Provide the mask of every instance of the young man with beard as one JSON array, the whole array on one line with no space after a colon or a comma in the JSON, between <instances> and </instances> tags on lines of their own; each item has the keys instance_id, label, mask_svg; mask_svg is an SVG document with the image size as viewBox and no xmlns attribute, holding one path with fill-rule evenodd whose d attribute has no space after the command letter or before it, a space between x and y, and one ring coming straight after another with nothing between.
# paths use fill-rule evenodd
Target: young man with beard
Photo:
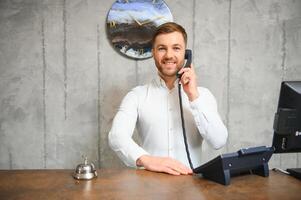
<instances>
[{"instance_id":1,"label":"young man with beard","mask_svg":"<svg viewBox=\"0 0 301 200\"><path fill-rule=\"evenodd\" d=\"M227 130L218 114L216 101L214 97L208 89L201 87L197 87L196 75L192 65L188 68L182 68L185 61L184 56L187 43L187 35L183 27L173 22L169 22L159 26L153 38L153 45L152 50L153 56L158 72L158 76L149 84L137 87L133 89L125 96L115 117L113 123L112 128L109 134L109 143L112 148L127 166L136 167L143 167L147 170L158 172L162 172L175 175L188 174L192 174L186 154L182 131L177 84L178 84L177 73L182 74L180 81L183 90L182 97L188 146L190 151L191 160L195 166L199 166L201 162L202 143L204 139L216 149L218 149L225 145L228 135ZM142 141L141 147L132 139L133 132L137 123L137 129Z\"/></svg>"}]
</instances>

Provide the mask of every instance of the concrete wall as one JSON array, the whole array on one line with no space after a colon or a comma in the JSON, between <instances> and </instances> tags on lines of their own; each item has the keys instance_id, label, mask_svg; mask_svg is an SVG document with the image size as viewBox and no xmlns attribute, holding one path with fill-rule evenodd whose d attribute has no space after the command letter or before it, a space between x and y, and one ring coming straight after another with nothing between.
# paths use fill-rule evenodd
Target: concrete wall
<instances>
[{"instance_id":1,"label":"concrete wall","mask_svg":"<svg viewBox=\"0 0 301 200\"><path fill-rule=\"evenodd\" d=\"M110 0L23 0L0 0L0 7L0 169L57 168L74 168L81 160L81 155L85 154L100 167L124 167L108 146L107 137L113 118L124 95L134 86L148 82L156 73L152 59L141 61L134 61L121 56L111 48L105 33L106 14L114 1ZM220 153L234 151L242 147L265 145L271 145L273 118L277 104L281 80L301 80L301 1L295 0L184 0L166 0L173 14L175 21L186 27L189 37L189 47L193 49L194 63L199 79L199 84L209 88L217 99L220 113L229 130L229 140L226 147L218 151L213 150L205 144L202 157L204 162ZM270 163L271 167L301 167L301 156L297 154L274 155Z\"/></svg>"}]
</instances>

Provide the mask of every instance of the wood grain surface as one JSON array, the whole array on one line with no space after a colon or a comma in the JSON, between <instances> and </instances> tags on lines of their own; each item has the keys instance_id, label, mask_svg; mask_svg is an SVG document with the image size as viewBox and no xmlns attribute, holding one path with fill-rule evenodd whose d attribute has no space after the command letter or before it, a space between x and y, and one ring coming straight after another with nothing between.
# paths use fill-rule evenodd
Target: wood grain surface
<instances>
[{"instance_id":1,"label":"wood grain surface","mask_svg":"<svg viewBox=\"0 0 301 200\"><path fill-rule=\"evenodd\" d=\"M235 199L239 200L250 199L254 200L272 199L301 200L301 181L292 177L277 172L271 171L270 176L266 178L255 175L245 175L232 178L230 186L224 186L214 182L201 178L196 175L178 176L174 176L161 173L150 172L145 170L123 169L99 169L97 178L87 181L80 181L73 179L72 174L73 170L0 170L0 200L16 199L29 200L41 199L45 200L50 199L138 199L196 199L200 200L231 199Z\"/></svg>"}]
</instances>

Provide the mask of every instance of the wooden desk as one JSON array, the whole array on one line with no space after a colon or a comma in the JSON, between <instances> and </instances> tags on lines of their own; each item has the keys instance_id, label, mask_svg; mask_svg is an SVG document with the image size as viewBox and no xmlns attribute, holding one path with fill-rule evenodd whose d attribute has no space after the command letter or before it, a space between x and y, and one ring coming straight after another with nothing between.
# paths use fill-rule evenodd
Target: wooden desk
<instances>
[{"instance_id":1,"label":"wooden desk","mask_svg":"<svg viewBox=\"0 0 301 200\"><path fill-rule=\"evenodd\" d=\"M96 199L100 200L115 199L151 199L155 200L160 199L196 199L200 200L205 199L235 199L239 200L250 199L254 200L259 199L269 199L273 200L277 199L286 200L301 199L301 181L294 178L279 173L271 171L270 176L266 178L255 175L248 175L232 178L230 186L225 186L194 176L174 176L142 170L126 169L116 170L118 169L103 169L98 170L99 178L88 181L78 181L72 178L72 170L14 170L8 171L4 170L0 170L0 200L19 199L25 200L48 199Z\"/></svg>"}]
</instances>

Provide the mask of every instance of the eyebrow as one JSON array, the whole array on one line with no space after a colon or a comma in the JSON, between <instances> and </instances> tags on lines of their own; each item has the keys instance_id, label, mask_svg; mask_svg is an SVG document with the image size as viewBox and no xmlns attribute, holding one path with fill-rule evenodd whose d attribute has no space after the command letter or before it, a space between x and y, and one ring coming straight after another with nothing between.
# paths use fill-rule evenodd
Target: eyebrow
<instances>
[{"instance_id":1,"label":"eyebrow","mask_svg":"<svg viewBox=\"0 0 301 200\"><path fill-rule=\"evenodd\" d=\"M164 47L168 46L163 44L160 44L156 45L156 47ZM177 46L182 47L182 45L180 44L175 44L171 45L174 47Z\"/></svg>"}]
</instances>

